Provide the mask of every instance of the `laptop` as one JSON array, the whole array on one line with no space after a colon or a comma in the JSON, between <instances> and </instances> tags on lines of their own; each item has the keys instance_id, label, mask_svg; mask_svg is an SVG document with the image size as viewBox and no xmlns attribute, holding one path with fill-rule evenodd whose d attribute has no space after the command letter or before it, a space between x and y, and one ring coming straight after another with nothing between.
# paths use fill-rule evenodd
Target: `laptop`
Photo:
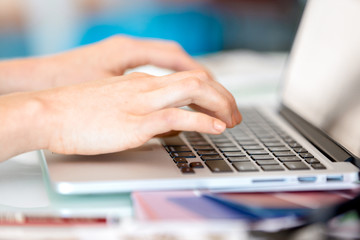
<instances>
[{"instance_id":1,"label":"laptop","mask_svg":"<svg viewBox=\"0 0 360 240\"><path fill-rule=\"evenodd\" d=\"M359 179L360 135L360 37L360 1L352 0L310 0L307 4L288 62L281 91L281 104L275 108L260 106L240 109L243 115L243 123L218 135L211 135L194 132L183 132L178 136L160 139L153 139L139 148L116 153L90 156L56 154L45 150L40 152L44 171L53 190L61 194L89 194L140 191L193 189L217 191L273 191L330 190L355 188Z\"/></svg>"}]
</instances>

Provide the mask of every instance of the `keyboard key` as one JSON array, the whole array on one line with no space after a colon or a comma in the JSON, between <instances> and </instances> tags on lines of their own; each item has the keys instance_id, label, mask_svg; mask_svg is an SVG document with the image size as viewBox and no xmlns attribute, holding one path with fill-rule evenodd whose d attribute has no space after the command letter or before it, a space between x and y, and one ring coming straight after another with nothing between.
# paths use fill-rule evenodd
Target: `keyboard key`
<instances>
[{"instance_id":1,"label":"keyboard key","mask_svg":"<svg viewBox=\"0 0 360 240\"><path fill-rule=\"evenodd\" d=\"M293 148L293 150L297 153L305 153L308 151L304 148Z\"/></svg>"},{"instance_id":2,"label":"keyboard key","mask_svg":"<svg viewBox=\"0 0 360 240\"><path fill-rule=\"evenodd\" d=\"M177 163L177 167L180 168L185 168L189 167L187 163Z\"/></svg>"},{"instance_id":3,"label":"keyboard key","mask_svg":"<svg viewBox=\"0 0 360 240\"><path fill-rule=\"evenodd\" d=\"M241 149L237 147L222 147L220 150L223 152L236 152L241 151Z\"/></svg>"},{"instance_id":4,"label":"keyboard key","mask_svg":"<svg viewBox=\"0 0 360 240\"><path fill-rule=\"evenodd\" d=\"M247 157L243 156L245 157L228 157L227 159L231 162L237 162L250 161L251 159Z\"/></svg>"},{"instance_id":5,"label":"keyboard key","mask_svg":"<svg viewBox=\"0 0 360 240\"><path fill-rule=\"evenodd\" d=\"M285 147L269 147L269 150L273 152L278 152L289 151L289 148Z\"/></svg>"},{"instance_id":6,"label":"keyboard key","mask_svg":"<svg viewBox=\"0 0 360 240\"><path fill-rule=\"evenodd\" d=\"M315 164L311 164L311 167L318 170L322 169L326 169L326 168L323 164L319 163L313 163Z\"/></svg>"},{"instance_id":7,"label":"keyboard key","mask_svg":"<svg viewBox=\"0 0 360 240\"><path fill-rule=\"evenodd\" d=\"M246 156L243 152L239 151L240 152L223 152L223 154L227 157L242 157Z\"/></svg>"},{"instance_id":8,"label":"keyboard key","mask_svg":"<svg viewBox=\"0 0 360 240\"><path fill-rule=\"evenodd\" d=\"M215 144L220 143L232 143L232 141L226 138L227 139L212 139L213 143L217 143Z\"/></svg>"},{"instance_id":9,"label":"keyboard key","mask_svg":"<svg viewBox=\"0 0 360 240\"><path fill-rule=\"evenodd\" d=\"M216 135L212 135L208 134L207 136L211 139L227 139L227 136L223 135L225 134Z\"/></svg>"},{"instance_id":10,"label":"keyboard key","mask_svg":"<svg viewBox=\"0 0 360 240\"><path fill-rule=\"evenodd\" d=\"M238 136L234 134L233 135L234 139L240 142L245 141L243 142L249 141L253 141L252 138L251 138L248 136Z\"/></svg>"},{"instance_id":11,"label":"keyboard key","mask_svg":"<svg viewBox=\"0 0 360 240\"><path fill-rule=\"evenodd\" d=\"M264 148L262 146L258 145L252 145L248 146L244 146L242 147L246 150L263 150Z\"/></svg>"},{"instance_id":12,"label":"keyboard key","mask_svg":"<svg viewBox=\"0 0 360 240\"><path fill-rule=\"evenodd\" d=\"M251 158L255 160L270 160L275 158L268 154L266 155L252 155Z\"/></svg>"},{"instance_id":13,"label":"keyboard key","mask_svg":"<svg viewBox=\"0 0 360 240\"><path fill-rule=\"evenodd\" d=\"M199 144L204 142L207 143L207 141L203 138L198 137L196 138L185 138L190 142L188 143L194 144L199 143Z\"/></svg>"},{"instance_id":14,"label":"keyboard key","mask_svg":"<svg viewBox=\"0 0 360 240\"><path fill-rule=\"evenodd\" d=\"M186 158L182 157L177 157L172 159L174 160L173 161L176 163L187 163L188 162Z\"/></svg>"},{"instance_id":15,"label":"keyboard key","mask_svg":"<svg viewBox=\"0 0 360 240\"><path fill-rule=\"evenodd\" d=\"M204 163L209 167L209 168L212 172L216 173L231 172L232 172L232 170L225 161L221 160L216 160L212 161L208 161Z\"/></svg>"},{"instance_id":16,"label":"keyboard key","mask_svg":"<svg viewBox=\"0 0 360 240\"><path fill-rule=\"evenodd\" d=\"M242 146L259 145L258 144L256 141L238 141L238 143Z\"/></svg>"},{"instance_id":17,"label":"keyboard key","mask_svg":"<svg viewBox=\"0 0 360 240\"><path fill-rule=\"evenodd\" d=\"M242 172L246 172L259 171L258 169L253 163L249 162L234 162L233 165L235 167L237 171Z\"/></svg>"},{"instance_id":18,"label":"keyboard key","mask_svg":"<svg viewBox=\"0 0 360 240\"><path fill-rule=\"evenodd\" d=\"M247 153L250 155L262 155L267 154L269 153L265 150L247 150Z\"/></svg>"},{"instance_id":19,"label":"keyboard key","mask_svg":"<svg viewBox=\"0 0 360 240\"><path fill-rule=\"evenodd\" d=\"M214 160L222 160L223 158L219 155L205 155L200 157L203 161Z\"/></svg>"},{"instance_id":20,"label":"keyboard key","mask_svg":"<svg viewBox=\"0 0 360 240\"><path fill-rule=\"evenodd\" d=\"M199 139L200 140L205 138L203 136L199 134L195 135L191 135L185 134L186 138L189 139L195 140Z\"/></svg>"},{"instance_id":21,"label":"keyboard key","mask_svg":"<svg viewBox=\"0 0 360 240\"><path fill-rule=\"evenodd\" d=\"M179 157L190 158L195 158L196 156L191 152L173 152L169 154L171 155L170 156L173 158Z\"/></svg>"},{"instance_id":22,"label":"keyboard key","mask_svg":"<svg viewBox=\"0 0 360 240\"><path fill-rule=\"evenodd\" d=\"M285 162L284 165L290 170L306 170L310 168L307 166L302 162Z\"/></svg>"},{"instance_id":23,"label":"keyboard key","mask_svg":"<svg viewBox=\"0 0 360 240\"><path fill-rule=\"evenodd\" d=\"M282 130L278 128L275 130L279 135L280 137L285 138L290 136L285 132Z\"/></svg>"},{"instance_id":24,"label":"keyboard key","mask_svg":"<svg viewBox=\"0 0 360 240\"><path fill-rule=\"evenodd\" d=\"M174 136L176 137L170 137L162 138L163 141L165 145L172 146L181 146L186 145L184 141L178 136Z\"/></svg>"},{"instance_id":25,"label":"keyboard key","mask_svg":"<svg viewBox=\"0 0 360 240\"><path fill-rule=\"evenodd\" d=\"M287 144L292 148L301 148L302 146L296 142L291 143Z\"/></svg>"},{"instance_id":26,"label":"keyboard key","mask_svg":"<svg viewBox=\"0 0 360 240\"><path fill-rule=\"evenodd\" d=\"M314 156L312 154L308 153L300 153L299 155L303 158L314 158Z\"/></svg>"},{"instance_id":27,"label":"keyboard key","mask_svg":"<svg viewBox=\"0 0 360 240\"><path fill-rule=\"evenodd\" d=\"M273 134L265 133L266 134L262 133L258 134L259 133L255 133L256 137L261 141L266 141L270 139L273 139L274 137L274 135Z\"/></svg>"},{"instance_id":28,"label":"keyboard key","mask_svg":"<svg viewBox=\"0 0 360 240\"><path fill-rule=\"evenodd\" d=\"M300 161L302 160L298 157L296 156L292 156L290 157L279 157L278 159L282 162L295 162Z\"/></svg>"},{"instance_id":29,"label":"keyboard key","mask_svg":"<svg viewBox=\"0 0 360 240\"><path fill-rule=\"evenodd\" d=\"M218 155L218 152L215 150L200 150L196 152L199 154L198 155L202 156L205 155Z\"/></svg>"},{"instance_id":30,"label":"keyboard key","mask_svg":"<svg viewBox=\"0 0 360 240\"><path fill-rule=\"evenodd\" d=\"M190 137L201 136L201 134L197 132L183 132L184 135L188 137Z\"/></svg>"},{"instance_id":31,"label":"keyboard key","mask_svg":"<svg viewBox=\"0 0 360 240\"><path fill-rule=\"evenodd\" d=\"M231 142L229 143L219 143L215 145L219 148L226 147L236 147L236 145Z\"/></svg>"},{"instance_id":32,"label":"keyboard key","mask_svg":"<svg viewBox=\"0 0 360 240\"><path fill-rule=\"evenodd\" d=\"M210 144L206 141L193 141L189 140L189 141L192 146L196 145L197 146L203 146L208 145Z\"/></svg>"},{"instance_id":33,"label":"keyboard key","mask_svg":"<svg viewBox=\"0 0 360 240\"><path fill-rule=\"evenodd\" d=\"M204 168L204 167L201 162L192 162L188 165L192 168Z\"/></svg>"},{"instance_id":34,"label":"keyboard key","mask_svg":"<svg viewBox=\"0 0 360 240\"><path fill-rule=\"evenodd\" d=\"M279 139L275 138L269 138L268 139L264 139L261 141L265 144L266 143L275 143L279 142Z\"/></svg>"},{"instance_id":35,"label":"keyboard key","mask_svg":"<svg viewBox=\"0 0 360 240\"><path fill-rule=\"evenodd\" d=\"M287 133L281 130L280 132L279 130L279 135L283 138L290 137Z\"/></svg>"},{"instance_id":36,"label":"keyboard key","mask_svg":"<svg viewBox=\"0 0 360 240\"><path fill-rule=\"evenodd\" d=\"M279 141L277 142L264 143L265 146L268 147L281 147L286 146L284 144Z\"/></svg>"},{"instance_id":37,"label":"keyboard key","mask_svg":"<svg viewBox=\"0 0 360 240\"><path fill-rule=\"evenodd\" d=\"M265 171L283 171L284 169L282 166L278 165L261 165L261 168Z\"/></svg>"},{"instance_id":38,"label":"keyboard key","mask_svg":"<svg viewBox=\"0 0 360 240\"><path fill-rule=\"evenodd\" d=\"M316 163L320 163L319 160L318 160L315 158L306 158L305 161L310 164Z\"/></svg>"},{"instance_id":39,"label":"keyboard key","mask_svg":"<svg viewBox=\"0 0 360 240\"><path fill-rule=\"evenodd\" d=\"M278 157L291 156L295 156L295 154L293 152L289 151L285 152L273 152L274 156Z\"/></svg>"},{"instance_id":40,"label":"keyboard key","mask_svg":"<svg viewBox=\"0 0 360 240\"><path fill-rule=\"evenodd\" d=\"M260 165L274 165L278 164L278 162L274 160L257 160L256 163Z\"/></svg>"},{"instance_id":41,"label":"keyboard key","mask_svg":"<svg viewBox=\"0 0 360 240\"><path fill-rule=\"evenodd\" d=\"M193 147L196 151L203 150L215 150L212 146L207 144L208 145L193 145Z\"/></svg>"},{"instance_id":42,"label":"keyboard key","mask_svg":"<svg viewBox=\"0 0 360 240\"><path fill-rule=\"evenodd\" d=\"M170 152L191 152L191 150L188 146L184 145L182 146L166 146L166 147L169 153Z\"/></svg>"},{"instance_id":43,"label":"keyboard key","mask_svg":"<svg viewBox=\"0 0 360 240\"><path fill-rule=\"evenodd\" d=\"M196 132L183 132L183 133L185 136L190 138L195 137L202 137L202 135L200 133Z\"/></svg>"},{"instance_id":44,"label":"keyboard key","mask_svg":"<svg viewBox=\"0 0 360 240\"><path fill-rule=\"evenodd\" d=\"M189 167L183 167L185 168L181 168L181 172L185 174L190 174L195 173L193 169Z\"/></svg>"},{"instance_id":45,"label":"keyboard key","mask_svg":"<svg viewBox=\"0 0 360 240\"><path fill-rule=\"evenodd\" d=\"M296 142L293 138L289 137L287 137L283 138L284 141L288 143L292 143Z\"/></svg>"},{"instance_id":46,"label":"keyboard key","mask_svg":"<svg viewBox=\"0 0 360 240\"><path fill-rule=\"evenodd\" d=\"M267 135L265 136L258 136L259 140L262 142L271 142L278 141L278 139L274 139L274 135Z\"/></svg>"}]
</instances>

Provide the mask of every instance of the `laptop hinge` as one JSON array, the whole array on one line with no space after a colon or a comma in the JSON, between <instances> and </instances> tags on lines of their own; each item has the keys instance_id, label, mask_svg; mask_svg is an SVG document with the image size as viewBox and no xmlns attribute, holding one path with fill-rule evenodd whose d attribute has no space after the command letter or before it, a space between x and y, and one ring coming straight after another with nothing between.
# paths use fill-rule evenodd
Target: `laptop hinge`
<instances>
[{"instance_id":1,"label":"laptop hinge","mask_svg":"<svg viewBox=\"0 0 360 240\"><path fill-rule=\"evenodd\" d=\"M341 162L346 161L354 162L355 158L339 145L331 139L324 133L320 130L305 120L288 108L286 106L282 105L280 109L280 114L308 140L314 145L326 156L331 160L335 162Z\"/></svg>"}]
</instances>

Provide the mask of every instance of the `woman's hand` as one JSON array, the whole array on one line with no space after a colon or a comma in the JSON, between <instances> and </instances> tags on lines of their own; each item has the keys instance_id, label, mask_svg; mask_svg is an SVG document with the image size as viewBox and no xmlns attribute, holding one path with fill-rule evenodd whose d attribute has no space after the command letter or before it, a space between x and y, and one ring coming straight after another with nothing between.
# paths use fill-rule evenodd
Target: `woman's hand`
<instances>
[{"instance_id":1,"label":"woman's hand","mask_svg":"<svg viewBox=\"0 0 360 240\"><path fill-rule=\"evenodd\" d=\"M201 69L205 70L205 68L194 60L175 42L163 40L147 40L132 38L124 36L115 36L96 43L63 53L51 56L15 60L0 62L0 94L22 91L29 91L40 90L79 83L89 81L123 75L126 70L139 66L148 64L177 71L184 71L188 70Z\"/></svg>"},{"instance_id":2,"label":"woman's hand","mask_svg":"<svg viewBox=\"0 0 360 240\"><path fill-rule=\"evenodd\" d=\"M57 153L70 154L98 154L119 151L140 146L154 136L174 130L179 131L195 131L213 134L219 134L224 131L226 127L232 127L242 120L233 97L228 91L215 81L204 70L195 70L176 73L160 77L156 77L142 73L134 73L123 76L88 82L76 85L52 89L31 94L42 106L42 115L46 123L43 127L43 139L47 139L43 147ZM201 112L189 111L177 108L184 106L191 106Z\"/></svg>"}]
</instances>

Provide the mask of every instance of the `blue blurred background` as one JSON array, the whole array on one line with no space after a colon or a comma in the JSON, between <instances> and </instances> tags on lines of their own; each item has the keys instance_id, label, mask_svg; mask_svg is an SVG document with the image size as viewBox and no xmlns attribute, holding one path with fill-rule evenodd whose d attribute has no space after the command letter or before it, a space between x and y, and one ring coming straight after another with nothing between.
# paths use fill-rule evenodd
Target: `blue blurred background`
<instances>
[{"instance_id":1,"label":"blue blurred background","mask_svg":"<svg viewBox=\"0 0 360 240\"><path fill-rule=\"evenodd\" d=\"M247 49L259 51L289 51L304 5L304 1L298 0L130 0L1 0L0 5L0 59L8 58L52 54L86 44L92 43L116 34L127 34L132 36L169 39L177 41L192 55L201 55L229 49Z\"/></svg>"}]
</instances>

